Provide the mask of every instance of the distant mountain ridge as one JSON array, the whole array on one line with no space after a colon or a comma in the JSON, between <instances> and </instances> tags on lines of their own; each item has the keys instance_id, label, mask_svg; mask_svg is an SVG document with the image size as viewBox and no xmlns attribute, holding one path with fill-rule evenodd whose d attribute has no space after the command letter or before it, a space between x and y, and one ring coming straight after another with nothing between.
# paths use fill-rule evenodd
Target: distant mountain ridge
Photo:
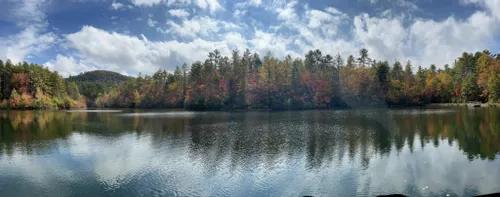
<instances>
[{"instance_id":1,"label":"distant mountain ridge","mask_svg":"<svg viewBox=\"0 0 500 197\"><path fill-rule=\"evenodd\" d=\"M75 76L71 76L67 78L68 81L79 82L92 82L117 83L121 83L133 77L126 76L116 72L104 70L95 70L93 71L88 71Z\"/></svg>"},{"instance_id":2,"label":"distant mountain ridge","mask_svg":"<svg viewBox=\"0 0 500 197\"><path fill-rule=\"evenodd\" d=\"M87 99L87 106L93 107L95 103L95 99L101 94L108 92L112 89L122 84L126 81L134 78L132 77L126 76L116 72L104 70L96 70L92 71L88 71L75 76L71 76L65 79L68 82L72 82L76 83L79 89L80 94L84 95Z\"/></svg>"}]
</instances>

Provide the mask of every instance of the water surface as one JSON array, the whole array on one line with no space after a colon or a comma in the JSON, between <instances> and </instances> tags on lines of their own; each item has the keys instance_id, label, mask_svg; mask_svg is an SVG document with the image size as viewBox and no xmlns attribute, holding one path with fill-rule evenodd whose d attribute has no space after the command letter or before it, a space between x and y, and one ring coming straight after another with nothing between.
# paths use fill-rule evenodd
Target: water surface
<instances>
[{"instance_id":1,"label":"water surface","mask_svg":"<svg viewBox=\"0 0 500 197\"><path fill-rule=\"evenodd\" d=\"M464 196L500 192L500 108L444 108L437 109L305 111L285 112L220 112L146 111L0 111L0 192L2 196L221 196L368 196L397 193L413 196Z\"/></svg>"}]
</instances>

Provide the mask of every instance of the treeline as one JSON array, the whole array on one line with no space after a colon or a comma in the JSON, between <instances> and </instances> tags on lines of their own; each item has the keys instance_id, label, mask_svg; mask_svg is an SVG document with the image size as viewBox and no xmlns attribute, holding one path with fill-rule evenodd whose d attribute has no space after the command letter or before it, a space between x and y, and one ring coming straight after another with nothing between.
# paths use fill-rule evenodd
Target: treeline
<instances>
[{"instance_id":1,"label":"treeline","mask_svg":"<svg viewBox=\"0 0 500 197\"><path fill-rule=\"evenodd\" d=\"M340 108L378 106L398 106L421 105L432 103L467 102L471 101L490 102L498 102L500 98L500 55L494 55L487 51L472 53L464 53L456 59L452 66L444 65L444 69L436 69L435 64L425 68L418 66L415 72L411 63L395 61L394 65L389 65L388 61L377 61L370 58L366 49L361 49L357 57L351 55L345 60L339 55L324 55L320 50L310 51L306 54L304 59L292 59L289 55L282 61L268 54L263 59L247 50L242 55L237 51L233 51L231 57L222 56L217 50L208 54L208 58L203 62L198 61L193 63L190 68L185 64L171 73L161 69L151 76L139 76L96 98L96 104L101 107L120 107L159 108L182 107L199 110L216 109L299 109L322 108Z\"/></svg>"},{"instance_id":2,"label":"treeline","mask_svg":"<svg viewBox=\"0 0 500 197\"><path fill-rule=\"evenodd\" d=\"M120 85L132 77L125 76L115 72L102 70L96 70L94 71L88 71L75 76L70 76L65 80L69 82L74 82L78 87L81 95L85 96L87 106L91 106L95 105L95 101L101 92L102 93L108 92L113 89Z\"/></svg>"},{"instance_id":3,"label":"treeline","mask_svg":"<svg viewBox=\"0 0 500 197\"><path fill-rule=\"evenodd\" d=\"M80 95L79 90L75 83L68 83L56 72L51 72L46 68L36 64L29 64L26 62L14 64L8 59L5 63L0 59L0 108L4 109L8 108L13 109L47 109L70 108L82 108L86 107L84 97Z\"/></svg>"}]
</instances>

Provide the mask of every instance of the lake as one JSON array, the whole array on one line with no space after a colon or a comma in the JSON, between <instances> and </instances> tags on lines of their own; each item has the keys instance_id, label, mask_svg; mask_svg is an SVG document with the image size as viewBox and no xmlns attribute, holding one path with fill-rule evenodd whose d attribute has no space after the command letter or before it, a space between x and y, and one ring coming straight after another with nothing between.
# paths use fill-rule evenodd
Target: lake
<instances>
[{"instance_id":1,"label":"lake","mask_svg":"<svg viewBox=\"0 0 500 197\"><path fill-rule=\"evenodd\" d=\"M0 111L0 196L37 196L278 196L368 196L397 193L413 196L467 196L500 192L500 108L440 108L434 109L392 109L262 112L213 112L108 110L100 111Z\"/></svg>"}]
</instances>

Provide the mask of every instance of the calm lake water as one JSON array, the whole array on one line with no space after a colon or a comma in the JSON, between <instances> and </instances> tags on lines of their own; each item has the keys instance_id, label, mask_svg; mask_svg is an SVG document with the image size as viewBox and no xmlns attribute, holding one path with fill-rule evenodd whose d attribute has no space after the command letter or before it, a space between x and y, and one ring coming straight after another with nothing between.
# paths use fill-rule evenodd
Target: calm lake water
<instances>
[{"instance_id":1,"label":"calm lake water","mask_svg":"<svg viewBox=\"0 0 500 197\"><path fill-rule=\"evenodd\" d=\"M234 112L136 111L59 111L53 112L13 111L0 111L0 196L22 197L59 196L277 196L368 196L397 193L413 196L467 196L500 192L500 108L444 108L437 109L306 111L282 112Z\"/></svg>"}]
</instances>

